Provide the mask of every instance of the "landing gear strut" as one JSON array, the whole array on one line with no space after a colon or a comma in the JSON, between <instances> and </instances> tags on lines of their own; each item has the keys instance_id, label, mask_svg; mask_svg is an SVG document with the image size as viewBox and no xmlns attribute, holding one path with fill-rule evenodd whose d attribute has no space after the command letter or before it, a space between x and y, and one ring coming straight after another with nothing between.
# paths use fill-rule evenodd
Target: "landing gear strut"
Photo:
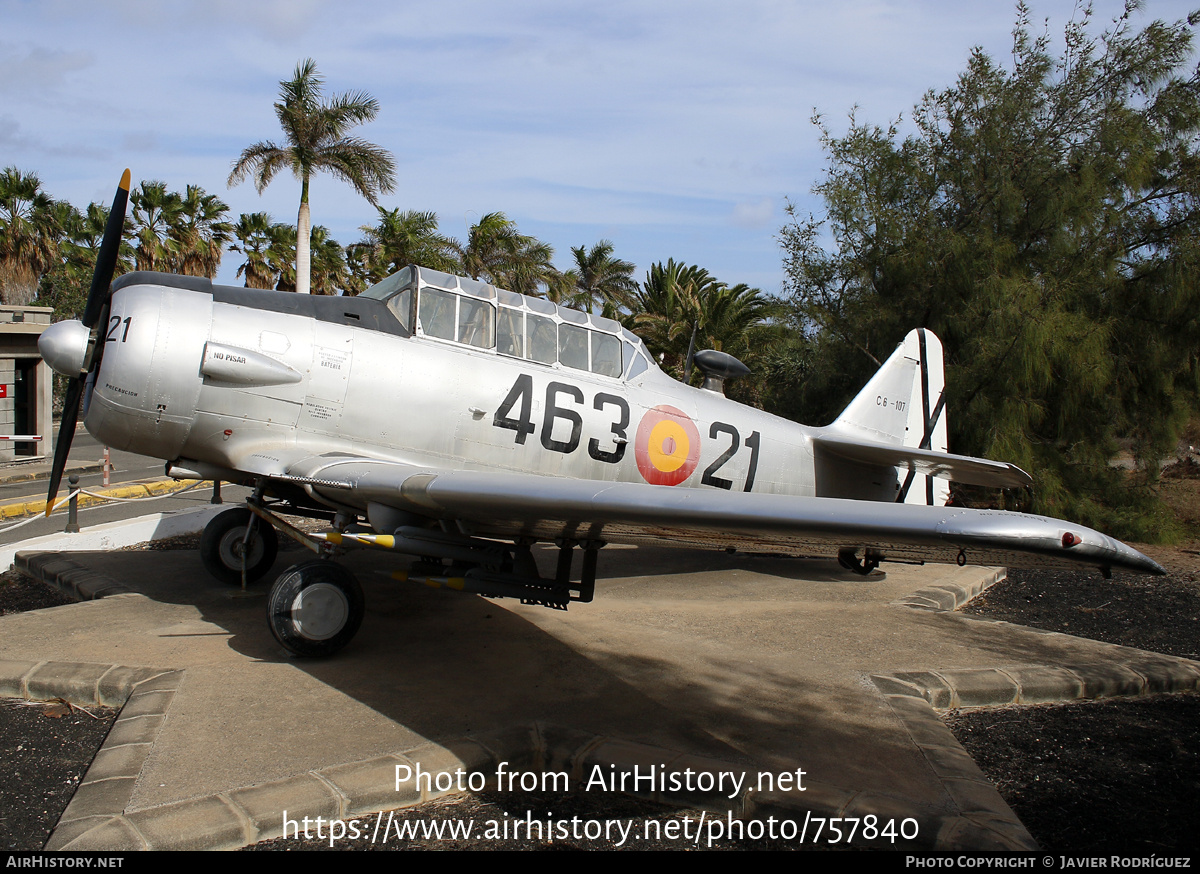
<instances>
[{"instance_id":1,"label":"landing gear strut","mask_svg":"<svg viewBox=\"0 0 1200 874\"><path fill-rule=\"evenodd\" d=\"M239 585L241 581L243 554L245 557L247 582L256 581L267 574L276 560L278 549L278 537L273 527L259 520L245 506L224 511L213 518L204 529L200 545L200 554L205 567L214 578L231 585Z\"/></svg>"},{"instance_id":2,"label":"landing gear strut","mask_svg":"<svg viewBox=\"0 0 1200 874\"><path fill-rule=\"evenodd\" d=\"M844 568L862 576L870 574L880 563L881 557L870 550L865 551L862 559L858 558L854 549L842 549L838 555L838 563Z\"/></svg>"}]
</instances>

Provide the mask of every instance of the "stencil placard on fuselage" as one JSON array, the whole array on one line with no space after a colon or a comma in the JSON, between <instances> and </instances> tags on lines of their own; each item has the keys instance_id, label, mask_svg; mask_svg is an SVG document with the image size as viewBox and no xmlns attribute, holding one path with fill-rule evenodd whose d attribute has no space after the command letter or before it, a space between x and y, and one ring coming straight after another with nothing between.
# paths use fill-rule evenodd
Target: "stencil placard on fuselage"
<instances>
[{"instance_id":1,"label":"stencil placard on fuselage","mask_svg":"<svg viewBox=\"0 0 1200 874\"><path fill-rule=\"evenodd\" d=\"M314 346L312 365L309 375L308 392L300 419L301 428L307 425L322 431L328 431L340 422L347 389L349 375L352 364L352 355L348 341L343 350L322 346Z\"/></svg>"}]
</instances>

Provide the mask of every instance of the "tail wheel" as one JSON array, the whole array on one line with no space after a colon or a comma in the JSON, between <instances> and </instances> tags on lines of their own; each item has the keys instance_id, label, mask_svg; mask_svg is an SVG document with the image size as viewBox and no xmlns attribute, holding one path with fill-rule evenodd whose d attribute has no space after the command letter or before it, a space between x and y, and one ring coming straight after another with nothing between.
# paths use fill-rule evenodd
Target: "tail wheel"
<instances>
[{"instance_id":1,"label":"tail wheel","mask_svg":"<svg viewBox=\"0 0 1200 874\"><path fill-rule=\"evenodd\" d=\"M352 573L331 561L318 559L291 567L278 577L271 590L268 600L268 624L277 641L296 656L319 657L332 655L351 641L361 624L365 611L365 601L360 585Z\"/></svg>"},{"instance_id":2,"label":"tail wheel","mask_svg":"<svg viewBox=\"0 0 1200 874\"><path fill-rule=\"evenodd\" d=\"M266 575L276 560L278 549L278 535L271 525L261 520L256 521L248 546L245 539L246 528L251 518L251 512L243 506L222 512L212 519L205 528L200 542L200 554L205 567L213 577L228 584L236 585L241 583L242 555L246 552L247 582L254 582Z\"/></svg>"}]
</instances>

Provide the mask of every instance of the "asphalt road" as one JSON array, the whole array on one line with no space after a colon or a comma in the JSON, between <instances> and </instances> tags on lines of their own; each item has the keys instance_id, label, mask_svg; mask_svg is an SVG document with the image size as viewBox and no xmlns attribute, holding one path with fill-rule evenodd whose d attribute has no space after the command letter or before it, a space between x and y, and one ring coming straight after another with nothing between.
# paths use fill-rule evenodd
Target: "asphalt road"
<instances>
[{"instance_id":1,"label":"asphalt road","mask_svg":"<svg viewBox=\"0 0 1200 874\"><path fill-rule=\"evenodd\" d=\"M113 450L109 453L113 469L109 476L112 483L163 477L165 472L162 460L131 453ZM90 434L80 426L73 440L68 460L70 466L98 466L102 463L104 447ZM46 498L46 479L0 482L0 503L6 504L21 501ZM40 470L48 465L32 462L7 466L4 473L11 475L19 475L27 468L31 471ZM102 472L81 475L81 485L87 488L100 488L103 480Z\"/></svg>"},{"instance_id":2,"label":"asphalt road","mask_svg":"<svg viewBox=\"0 0 1200 874\"><path fill-rule=\"evenodd\" d=\"M80 528L132 518L146 514L208 505L213 495L211 486L202 486L179 495L138 501L119 501L79 509ZM45 499L48 482L46 478L50 465L48 460L6 466L0 473L0 478L35 474L42 478L0 482L0 506ZM162 479L165 474L163 461L129 452L111 451L110 458L113 468L110 474L110 488L137 481ZM63 531L68 520L65 508L54 513L49 519L36 517L15 523L0 524L0 545L7 545L31 538ZM103 446L80 426L75 436L68 459L68 467L99 466L103 456ZM222 502L236 507L250 490L224 483L221 490ZM103 488L103 474L98 472L80 475L80 486L98 492ZM59 494L66 495L65 480Z\"/></svg>"}]
</instances>

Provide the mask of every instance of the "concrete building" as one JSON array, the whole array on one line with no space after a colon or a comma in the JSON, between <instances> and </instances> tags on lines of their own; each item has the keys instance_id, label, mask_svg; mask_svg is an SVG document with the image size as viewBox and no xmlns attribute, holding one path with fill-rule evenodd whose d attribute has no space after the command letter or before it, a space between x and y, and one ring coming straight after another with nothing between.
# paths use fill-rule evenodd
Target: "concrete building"
<instances>
[{"instance_id":1,"label":"concrete building","mask_svg":"<svg viewBox=\"0 0 1200 874\"><path fill-rule=\"evenodd\" d=\"M40 442L0 439L0 462L51 454L53 445L52 417L53 403L53 389L52 372L39 355L37 345L40 335L51 323L52 309L47 307L19 306L0 306L0 438L10 438L14 436L36 436L42 438Z\"/></svg>"}]
</instances>

